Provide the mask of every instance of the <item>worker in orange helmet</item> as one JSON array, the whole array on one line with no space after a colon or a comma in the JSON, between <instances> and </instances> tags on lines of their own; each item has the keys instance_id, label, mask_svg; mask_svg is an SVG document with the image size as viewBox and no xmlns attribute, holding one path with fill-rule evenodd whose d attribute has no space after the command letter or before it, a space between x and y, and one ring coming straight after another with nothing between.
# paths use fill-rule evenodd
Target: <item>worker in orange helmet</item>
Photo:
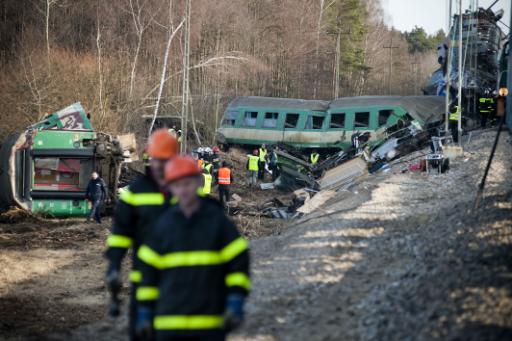
<instances>
[{"instance_id":1,"label":"worker in orange helmet","mask_svg":"<svg viewBox=\"0 0 512 341\"><path fill-rule=\"evenodd\" d=\"M220 341L225 340L225 334L240 325L243 319L243 305L250 288L248 242L240 236L233 222L227 218L222 207L216 199L198 196L197 192L202 184L201 172L195 160L186 156L178 156L167 164L165 176L170 190L178 203L169 208L161 215L152 231L137 252L143 281L137 290L138 309L137 318L137 327L138 335L148 338L155 336L155 340L197 340Z\"/></svg>"},{"instance_id":2,"label":"worker in orange helmet","mask_svg":"<svg viewBox=\"0 0 512 341\"><path fill-rule=\"evenodd\" d=\"M165 179L165 166L167 162L178 154L178 142L166 129L161 129L154 132L150 137L145 150L149 160L146 174L140 176L121 192L114 214L112 231L107 240L107 247L106 256L109 262L106 278L106 282L111 292L112 296L110 311L111 315L116 317L119 313L117 294L121 287L120 272L122 261L129 249L133 248L132 269L129 276L132 283L130 297L129 320L129 328L130 340L138 340L135 331L135 320L136 308L135 291L138 284L141 280L141 275L139 271L135 255L144 237L150 230L154 222L170 204L170 194L167 189Z\"/></svg>"}]
</instances>

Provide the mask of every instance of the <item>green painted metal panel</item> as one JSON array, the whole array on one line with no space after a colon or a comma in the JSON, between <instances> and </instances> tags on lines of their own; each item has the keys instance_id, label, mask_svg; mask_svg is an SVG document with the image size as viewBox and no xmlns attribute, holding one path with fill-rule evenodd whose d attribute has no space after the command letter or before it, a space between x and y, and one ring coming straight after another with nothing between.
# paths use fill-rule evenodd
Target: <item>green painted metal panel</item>
<instances>
[{"instance_id":1,"label":"green painted metal panel","mask_svg":"<svg viewBox=\"0 0 512 341\"><path fill-rule=\"evenodd\" d=\"M63 130L71 130L92 131L93 129L90 121L80 102L77 102L46 117L41 121L31 126L32 128L40 130L56 129Z\"/></svg>"},{"instance_id":2,"label":"green painted metal panel","mask_svg":"<svg viewBox=\"0 0 512 341\"><path fill-rule=\"evenodd\" d=\"M43 213L58 217L71 216L87 216L90 212L89 204L87 200L76 200L54 199L34 199L32 202L32 211L36 213Z\"/></svg>"},{"instance_id":3,"label":"green painted metal panel","mask_svg":"<svg viewBox=\"0 0 512 341\"><path fill-rule=\"evenodd\" d=\"M92 149L92 146L84 146L83 140L94 139L96 136L94 132L84 131L77 131L43 130L37 132L34 138L33 149Z\"/></svg>"}]
</instances>

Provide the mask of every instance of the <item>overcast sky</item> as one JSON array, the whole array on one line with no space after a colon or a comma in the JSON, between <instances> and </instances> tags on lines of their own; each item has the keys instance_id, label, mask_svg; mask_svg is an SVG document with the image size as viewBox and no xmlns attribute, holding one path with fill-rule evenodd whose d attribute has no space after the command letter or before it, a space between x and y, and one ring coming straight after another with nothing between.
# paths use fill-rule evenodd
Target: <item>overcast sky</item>
<instances>
[{"instance_id":1,"label":"overcast sky","mask_svg":"<svg viewBox=\"0 0 512 341\"><path fill-rule=\"evenodd\" d=\"M424 28L429 33L434 33L440 29L446 30L447 24L448 0L383 0L383 5L386 12L387 20L388 24L401 31L409 31L416 25ZM509 15L512 0L500 0L492 9L496 11L502 8L505 10L505 15L502 21L508 26L510 22ZM479 7L487 7L495 1L493 0L478 0ZM458 6L459 0L453 0L453 10L458 12ZM470 0L463 0L463 9L469 8ZM509 30L504 26L500 25L507 34Z\"/></svg>"}]
</instances>

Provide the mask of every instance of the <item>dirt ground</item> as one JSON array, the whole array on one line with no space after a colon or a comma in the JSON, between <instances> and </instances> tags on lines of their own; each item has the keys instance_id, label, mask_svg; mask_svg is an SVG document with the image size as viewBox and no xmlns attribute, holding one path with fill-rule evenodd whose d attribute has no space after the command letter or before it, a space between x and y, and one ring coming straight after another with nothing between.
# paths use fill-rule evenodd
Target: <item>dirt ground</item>
<instances>
[{"instance_id":1,"label":"dirt ground","mask_svg":"<svg viewBox=\"0 0 512 341\"><path fill-rule=\"evenodd\" d=\"M401 172L407 164L396 164L390 172L370 176L355 186L340 192L316 212L301 219L287 222L258 217L240 217L238 222L251 221L251 225L241 228L251 240L254 286L247 307L247 319L243 328L229 339L233 341L321 340L512 340L512 149L509 133L502 135L480 210L472 209L477 184L483 171L495 132L487 131L473 135L464 156L451 164L451 169L447 174L429 176L423 173ZM100 225L89 225L75 219L61 221L26 218L14 223L0 225L0 340L125 340L126 319L111 320L105 316L106 293L102 283L105 266L102 256L109 220ZM243 198L279 196L284 193L248 191L241 187L234 190Z\"/></svg>"}]
</instances>

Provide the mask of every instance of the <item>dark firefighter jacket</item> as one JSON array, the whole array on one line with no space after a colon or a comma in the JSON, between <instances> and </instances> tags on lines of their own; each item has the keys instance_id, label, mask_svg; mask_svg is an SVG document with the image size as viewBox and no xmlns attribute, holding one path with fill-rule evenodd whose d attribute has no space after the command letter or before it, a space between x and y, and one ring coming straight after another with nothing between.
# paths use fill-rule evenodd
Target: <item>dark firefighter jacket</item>
<instances>
[{"instance_id":1,"label":"dark firefighter jacket","mask_svg":"<svg viewBox=\"0 0 512 341\"><path fill-rule=\"evenodd\" d=\"M170 197L160 192L157 183L152 179L151 175L143 175L138 178L128 186L128 189L121 193L120 197L114 212L112 232L107 239L107 248L106 256L110 261L112 266L119 269L123 258L130 247L133 247L133 268L130 274L130 280L136 283L140 282L141 275L137 268L136 252L147 234L153 226L158 217L170 206Z\"/></svg>"},{"instance_id":2,"label":"dark firefighter jacket","mask_svg":"<svg viewBox=\"0 0 512 341\"><path fill-rule=\"evenodd\" d=\"M183 215L178 205L172 206L160 217L152 233L145 241L138 251L142 281L137 290L136 296L139 304L154 308L155 317L153 323L157 335L168 337L177 336L202 336L217 332L223 328L224 321L223 317L228 293L247 294L250 288L248 242L240 236L234 224L226 217L220 204L213 199L201 198L201 209L188 219Z\"/></svg>"},{"instance_id":3,"label":"dark firefighter jacket","mask_svg":"<svg viewBox=\"0 0 512 341\"><path fill-rule=\"evenodd\" d=\"M107 191L105 183L103 179L99 177L95 179L91 179L88 184L86 190L86 198L92 201L101 200L105 200L107 197Z\"/></svg>"}]
</instances>

